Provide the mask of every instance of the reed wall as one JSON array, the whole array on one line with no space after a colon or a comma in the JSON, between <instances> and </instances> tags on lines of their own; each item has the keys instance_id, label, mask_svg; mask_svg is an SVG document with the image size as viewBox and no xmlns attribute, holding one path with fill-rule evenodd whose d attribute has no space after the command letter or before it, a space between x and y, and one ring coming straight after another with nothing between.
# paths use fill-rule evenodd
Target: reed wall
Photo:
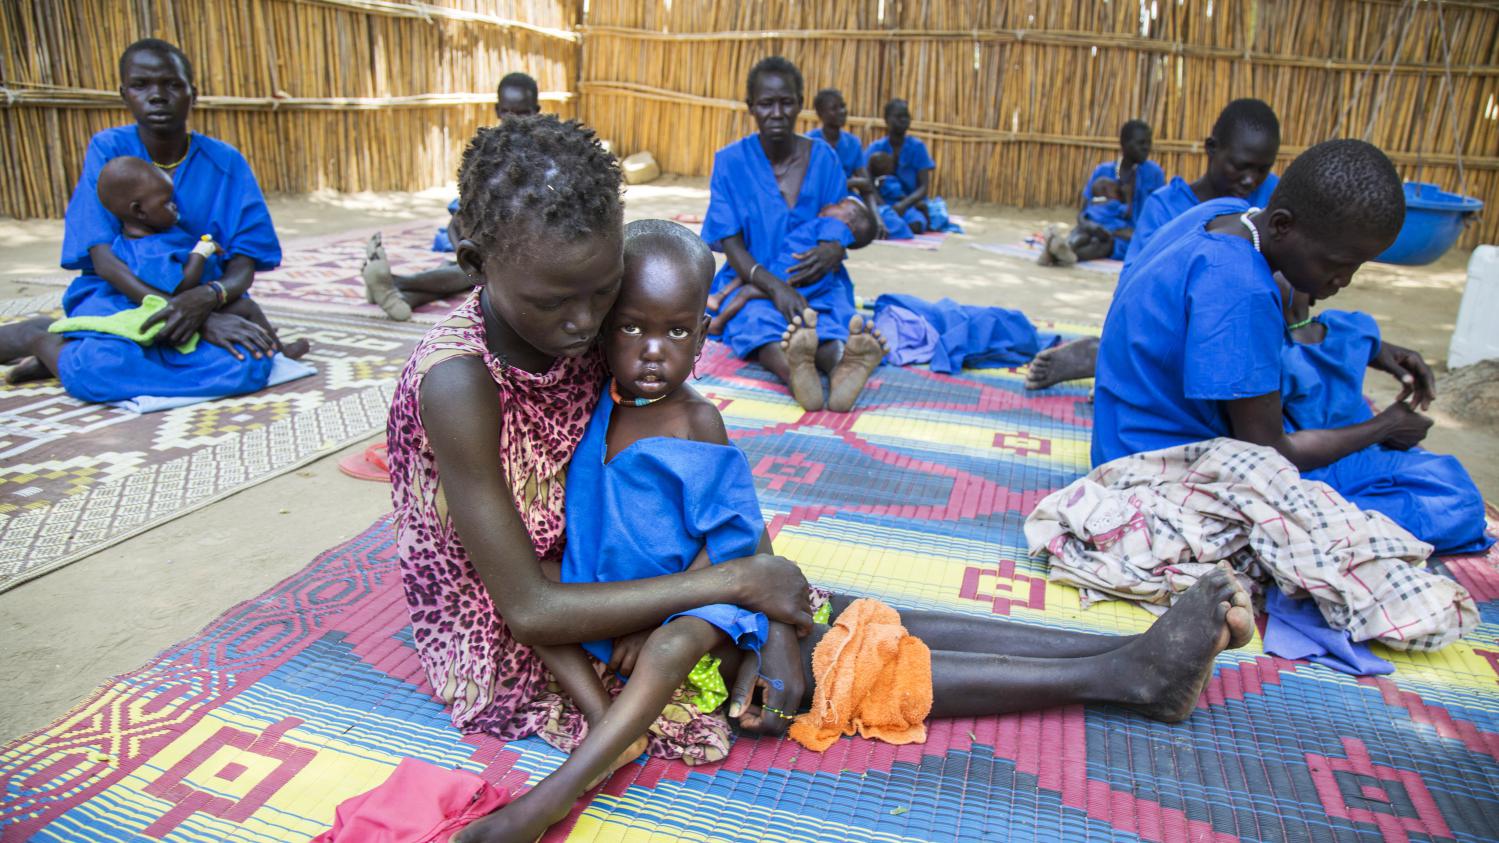
<instances>
[{"instance_id":1,"label":"reed wall","mask_svg":"<svg viewBox=\"0 0 1499 843\"><path fill-rule=\"evenodd\" d=\"M849 0L837 3L689 3L667 0L592 0L583 39L582 116L626 153L649 148L667 171L707 174L714 149L754 129L742 106L746 72L761 57L781 53L799 65L810 93L827 86L841 88L850 106L850 128L867 142L882 135L881 106L892 96L909 99L916 121L912 130L928 141L937 164L937 190L945 195L1024 206L1071 204L1091 166L1116 155L1118 126L1136 116L1155 126L1156 157L1169 173L1195 178L1202 171L1201 145L1222 105L1236 96L1259 96L1275 106L1283 126L1282 165L1308 145L1336 136L1365 137L1390 153L1404 175L1499 202L1499 4L1384 0L1157 0L1026 0L993 4L953 0ZM1499 241L1499 206L1468 232L1466 243ZM816 125L809 110L803 128Z\"/></svg>"},{"instance_id":2,"label":"reed wall","mask_svg":"<svg viewBox=\"0 0 1499 843\"><path fill-rule=\"evenodd\" d=\"M130 121L118 97L117 57L126 45L142 37L159 37L181 46L194 64L200 97L192 127L233 144L247 156L266 192L412 190L453 180L464 143L479 126L492 122L496 85L505 72L522 69L538 79L543 109L574 117L580 54L578 0L433 0L432 4L381 0L0 0L0 79L5 107L0 108L0 162L7 177L0 181L0 214L19 217L60 216L79 174L88 137L97 130Z\"/></svg>"},{"instance_id":3,"label":"reed wall","mask_svg":"<svg viewBox=\"0 0 1499 843\"><path fill-rule=\"evenodd\" d=\"M464 140L491 118L494 86L509 69L525 69L540 81L545 109L588 120L624 154L649 148L667 171L706 175L716 148L753 130L742 105L744 78L755 61L778 52L799 64L811 92L828 85L842 89L850 105L851 128L868 142L881 134L880 107L892 96L907 98L938 163L937 187L944 195L1026 206L1071 204L1089 167L1116 154L1118 125L1137 116L1155 126L1157 158L1170 174L1197 175L1201 169L1200 145L1221 105L1236 96L1264 97L1282 117L1284 162L1312 143L1335 136L1365 137L1388 151L1406 175L1499 204L1499 3L1378 0L892 0L689 2L685 0L588 0L587 21L578 0L0 0L0 83L3 87L0 215L58 216L77 177L88 134L129 119L115 97L115 58L129 41L151 34L180 44L195 61L201 97L194 127L233 143L247 155L268 192L421 188L452 179ZM1470 230L1464 242L1499 241L1498 206Z\"/></svg>"}]
</instances>

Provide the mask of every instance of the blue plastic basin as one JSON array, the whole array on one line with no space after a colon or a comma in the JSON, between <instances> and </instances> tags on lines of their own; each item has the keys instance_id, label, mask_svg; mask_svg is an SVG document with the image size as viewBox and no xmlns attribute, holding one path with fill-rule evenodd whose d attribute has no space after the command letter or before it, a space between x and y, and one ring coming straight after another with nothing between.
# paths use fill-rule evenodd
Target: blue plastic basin
<instances>
[{"instance_id":1,"label":"blue plastic basin","mask_svg":"<svg viewBox=\"0 0 1499 843\"><path fill-rule=\"evenodd\" d=\"M1462 234L1466 218L1483 208L1483 201L1444 191L1430 183L1405 182L1404 187L1406 202L1406 214L1403 226L1395 242L1375 259L1381 262L1406 265L1422 265L1431 263L1445 254Z\"/></svg>"}]
</instances>

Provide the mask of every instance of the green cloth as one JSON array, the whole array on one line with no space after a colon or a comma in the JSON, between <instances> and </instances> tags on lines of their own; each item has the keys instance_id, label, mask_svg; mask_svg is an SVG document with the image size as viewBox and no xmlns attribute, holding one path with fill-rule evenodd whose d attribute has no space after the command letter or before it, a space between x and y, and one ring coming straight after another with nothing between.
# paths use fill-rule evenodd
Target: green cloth
<instances>
[{"instance_id":1,"label":"green cloth","mask_svg":"<svg viewBox=\"0 0 1499 843\"><path fill-rule=\"evenodd\" d=\"M817 624L828 625L831 615L831 601L825 603L814 612L813 621Z\"/></svg>"},{"instance_id":2,"label":"green cloth","mask_svg":"<svg viewBox=\"0 0 1499 843\"><path fill-rule=\"evenodd\" d=\"M159 296L148 294L136 308L120 311L108 316L84 316L63 318L52 323L48 330L53 333L88 331L113 335L131 340L141 345L150 345L165 326L163 321L146 328L142 327L148 318L167 307L169 301ZM188 341L175 349L179 352L187 355L196 349L200 336L195 333Z\"/></svg>"},{"instance_id":3,"label":"green cloth","mask_svg":"<svg viewBox=\"0 0 1499 843\"><path fill-rule=\"evenodd\" d=\"M709 654L705 654L691 671L683 686L686 691L693 694L691 701L703 712L710 712L715 710L725 702L728 697L728 691L719 669L722 660Z\"/></svg>"}]
</instances>

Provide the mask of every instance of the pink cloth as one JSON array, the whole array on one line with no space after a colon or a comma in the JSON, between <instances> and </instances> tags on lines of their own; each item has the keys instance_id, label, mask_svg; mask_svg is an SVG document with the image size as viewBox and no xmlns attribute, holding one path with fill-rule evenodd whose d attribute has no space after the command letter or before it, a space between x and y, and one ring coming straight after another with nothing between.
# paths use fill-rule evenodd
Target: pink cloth
<instances>
[{"instance_id":1,"label":"pink cloth","mask_svg":"<svg viewBox=\"0 0 1499 843\"><path fill-rule=\"evenodd\" d=\"M417 759L405 758L382 784L367 792L347 799L336 809L333 827L315 838L311 843L447 843L452 836L474 820L493 812L511 801L509 793L466 771L442 768Z\"/></svg>"}]
</instances>

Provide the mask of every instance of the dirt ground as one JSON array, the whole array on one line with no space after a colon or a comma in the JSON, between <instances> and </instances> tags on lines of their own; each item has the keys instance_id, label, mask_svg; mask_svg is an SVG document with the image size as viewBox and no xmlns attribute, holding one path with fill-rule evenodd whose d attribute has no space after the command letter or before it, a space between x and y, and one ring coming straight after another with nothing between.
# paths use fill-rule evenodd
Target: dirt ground
<instances>
[{"instance_id":1,"label":"dirt ground","mask_svg":"<svg viewBox=\"0 0 1499 843\"><path fill-rule=\"evenodd\" d=\"M388 486L348 479L336 470L337 454L250 489L0 595L0 688L0 741L46 725L111 676L132 670L166 647L191 635L236 603L252 597L306 565L317 554L356 534L389 508ZM969 247L972 242L1014 243L1051 220L1065 220L1068 211L1022 211L997 206L953 203L953 212L964 219L969 236L950 239L937 253L874 245L851 256L850 269L860 294L869 299L885 292L906 292L932 299L949 296L965 303L1020 308L1032 317L1102 323L1116 277L1107 273L1046 268ZM1416 268L1369 265L1330 306L1373 313L1389 340L1418 349L1439 369L1457 316L1468 254L1452 253L1433 266ZM455 190L449 187L408 194L319 194L271 199L271 211L283 240L423 218L439 219ZM26 279L56 274L62 222L0 220L0 300L35 295L51 290ZM1459 455L1489 499L1499 501L1499 430L1493 424L1461 420L1439 406L1433 413L1437 423L1426 443L1431 449ZM668 177L627 192L627 216L635 218L704 212L707 202L706 180ZM1373 374L1369 385L1376 398L1388 400L1395 394L1393 380Z\"/></svg>"}]
</instances>

